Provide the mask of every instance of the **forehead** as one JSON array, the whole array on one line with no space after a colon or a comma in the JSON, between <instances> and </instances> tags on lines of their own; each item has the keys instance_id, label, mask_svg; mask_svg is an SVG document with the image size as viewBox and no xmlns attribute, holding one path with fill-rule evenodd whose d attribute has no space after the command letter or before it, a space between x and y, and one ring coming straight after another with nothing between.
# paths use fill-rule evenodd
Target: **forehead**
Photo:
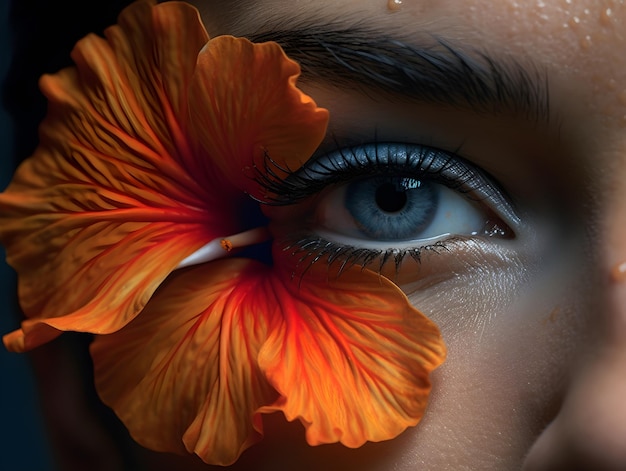
<instances>
[{"instance_id":1,"label":"forehead","mask_svg":"<svg viewBox=\"0 0 626 471\"><path fill-rule=\"evenodd\" d=\"M545 46L541 49L591 55L609 42L624 41L623 29L626 18L624 0L400 0L234 0L227 2L216 0L191 0L202 10L216 14L236 29L267 27L277 24L298 21L329 23L359 24L364 21L384 27L437 31L447 30L449 34L464 38L494 43L515 49L531 44ZM233 31L240 34L245 31Z\"/></svg>"}]
</instances>

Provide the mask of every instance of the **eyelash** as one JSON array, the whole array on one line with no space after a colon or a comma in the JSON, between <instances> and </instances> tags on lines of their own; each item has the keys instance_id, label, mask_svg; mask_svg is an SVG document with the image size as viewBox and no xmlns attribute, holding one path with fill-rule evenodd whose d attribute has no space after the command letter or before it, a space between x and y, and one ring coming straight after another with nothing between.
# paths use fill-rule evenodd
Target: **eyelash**
<instances>
[{"instance_id":1,"label":"eyelash","mask_svg":"<svg viewBox=\"0 0 626 471\"><path fill-rule=\"evenodd\" d=\"M518 222L514 210L495 183L483 172L457 155L442 150L420 145L382 142L337 149L310 160L300 169L293 171L279 166L267 155L263 170L257 169L256 181L265 189L266 197L262 203L274 206L294 205L320 193L327 188L358 179L386 175L410 175L415 178L441 184L464 195L467 199L474 202L488 200L503 213L510 223ZM418 247L375 249L334 242L312 232L303 231L283 237L278 243L297 260L292 277L301 276L320 260L325 260L329 267L334 264L338 265L337 275L354 265L381 273L384 267L392 262L397 276L404 259L408 256L420 264L424 252L440 253L449 251L449 244L467 241L466 237L457 236ZM505 228L493 221L493 228L485 233L505 238L512 237L512 232L505 222Z\"/></svg>"},{"instance_id":2,"label":"eyelash","mask_svg":"<svg viewBox=\"0 0 626 471\"><path fill-rule=\"evenodd\" d=\"M341 244L327 240L320 236L313 237L309 234L303 234L302 238L292 235L282 240L283 250L287 252L291 251L290 255L297 258L292 275L292 279L298 276L302 277L309 269L319 261L323 259L327 262L329 268L337 262L339 266L336 271L336 276L340 276L345 270L354 266L358 266L362 269L368 268L377 273L381 274L388 262L393 261L395 274L398 275L402 263L408 256L417 262L421 264L421 257L424 252L440 253L449 251L448 245L453 241L459 241L459 238L453 238L420 247L401 249L392 249L378 250ZM373 263L377 263L376 267L372 268Z\"/></svg>"},{"instance_id":3,"label":"eyelash","mask_svg":"<svg viewBox=\"0 0 626 471\"><path fill-rule=\"evenodd\" d=\"M482 182L486 178L469 164L462 163L460 158L445 151L425 146L385 142L337 149L312 159L297 171L282 168L267 155L264 170L258 172L256 180L265 189L268 196L264 203L272 205L292 205L319 193L329 186L341 184L354 179L378 176L382 173L389 174L410 174L417 179L427 179L432 182L442 184L453 190L466 194L475 194L490 186ZM447 171L452 172L455 165L465 169L464 176L452 178L445 175ZM320 162L330 156L338 156L328 166ZM435 170L430 169L436 159L440 167ZM387 147L386 156L382 155L379 150L383 146ZM403 163L398 156L406 152L407 157ZM481 181L480 185L471 186L472 179ZM399 148L402 152L390 152L394 148ZM428 165L424 165L431 157L433 161ZM489 198L492 194L487 194L482 197ZM416 155L408 150L417 151ZM362 156L356 153L362 150Z\"/></svg>"}]
</instances>

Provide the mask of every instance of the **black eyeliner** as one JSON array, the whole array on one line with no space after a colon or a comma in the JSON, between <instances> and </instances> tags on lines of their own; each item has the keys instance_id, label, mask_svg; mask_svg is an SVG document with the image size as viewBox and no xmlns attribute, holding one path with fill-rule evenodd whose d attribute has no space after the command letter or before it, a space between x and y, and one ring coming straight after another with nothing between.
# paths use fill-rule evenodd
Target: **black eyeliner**
<instances>
[{"instance_id":1,"label":"black eyeliner","mask_svg":"<svg viewBox=\"0 0 626 471\"><path fill-rule=\"evenodd\" d=\"M515 226L520 221L512 206L494 180L478 168L455 154L444 150L418 144L378 142L341 148L325 153L310 160L299 169L295 171L278 167L268 156L263 170L258 169L256 181L265 188L266 197L263 203L280 206L296 204L306 199L319 194L327 188L358 179L393 175L408 176L413 178L443 185L462 194L470 201L488 201L507 224Z\"/></svg>"}]
</instances>

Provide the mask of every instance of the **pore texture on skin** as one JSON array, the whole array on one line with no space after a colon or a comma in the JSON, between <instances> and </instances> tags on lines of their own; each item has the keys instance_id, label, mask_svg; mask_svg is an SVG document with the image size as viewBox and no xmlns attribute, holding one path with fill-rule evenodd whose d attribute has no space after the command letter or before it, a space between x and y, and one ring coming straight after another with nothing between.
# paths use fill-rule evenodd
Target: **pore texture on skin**
<instances>
[{"instance_id":1,"label":"pore texture on skin","mask_svg":"<svg viewBox=\"0 0 626 471\"><path fill-rule=\"evenodd\" d=\"M392 438L422 419L430 391L429 373L445 359L445 349L437 326L412 306L399 288L383 276L358 266L334 271L321 261L294 280L298 256L278 242L281 229L260 228L273 238L271 264L237 255L237 249L181 268L181 264L212 242L250 230L249 208L268 196L258 177L271 156L274 178L281 178L280 169L296 170L309 159L325 135L329 114L295 86L300 69L274 42L258 44L225 35L210 40L195 8L185 3L139 0L121 12L117 25L107 28L104 38L89 34L71 51L75 66L41 78L41 88L49 103L48 115L40 127L40 146L20 167L0 199L0 241L7 247L7 259L18 273L20 303L26 317L20 329L3 337L9 351L31 350L68 330L96 334L91 348L98 391L103 401L114 409L137 442L154 450L197 454L207 463L227 465L263 436L262 414L282 411L288 420L301 420L310 445L339 442L349 447Z\"/></svg>"}]
</instances>

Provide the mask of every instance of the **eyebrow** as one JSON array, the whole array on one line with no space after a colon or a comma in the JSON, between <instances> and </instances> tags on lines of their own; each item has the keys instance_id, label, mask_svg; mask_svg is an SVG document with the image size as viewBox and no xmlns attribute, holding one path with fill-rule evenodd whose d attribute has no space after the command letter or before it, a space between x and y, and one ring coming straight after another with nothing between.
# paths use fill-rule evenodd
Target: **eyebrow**
<instances>
[{"instance_id":1,"label":"eyebrow","mask_svg":"<svg viewBox=\"0 0 626 471\"><path fill-rule=\"evenodd\" d=\"M407 98L422 103L471 110L475 112L496 115L508 114L534 121L548 123L550 114L548 76L529 60L522 63L510 55L491 56L485 51L463 45L456 45L438 36L423 34L417 39L396 38L374 28L361 26L343 28L330 25L298 25L283 29L271 29L248 36L254 42L274 41L280 44L288 56L300 63L303 81L321 81L336 86L352 89L356 86L366 93L373 90Z\"/></svg>"}]
</instances>

